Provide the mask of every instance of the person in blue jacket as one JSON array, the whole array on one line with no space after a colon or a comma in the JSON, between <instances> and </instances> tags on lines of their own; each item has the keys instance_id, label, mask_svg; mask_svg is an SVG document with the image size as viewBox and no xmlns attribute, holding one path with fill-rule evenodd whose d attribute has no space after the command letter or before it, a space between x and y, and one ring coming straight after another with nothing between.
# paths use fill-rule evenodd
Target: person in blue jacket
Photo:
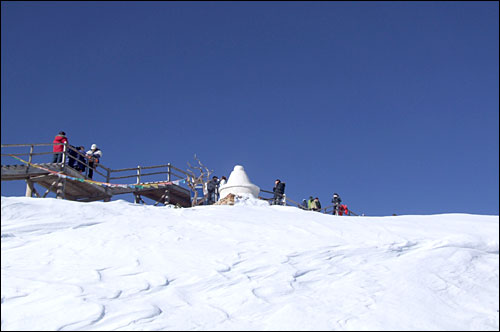
<instances>
[{"instance_id":1,"label":"person in blue jacket","mask_svg":"<svg viewBox=\"0 0 500 332\"><path fill-rule=\"evenodd\" d=\"M71 149L68 149L68 157L69 155L68 166L69 166L79 171L85 170L86 159L85 156L84 146L78 146L78 147L70 145Z\"/></svg>"}]
</instances>

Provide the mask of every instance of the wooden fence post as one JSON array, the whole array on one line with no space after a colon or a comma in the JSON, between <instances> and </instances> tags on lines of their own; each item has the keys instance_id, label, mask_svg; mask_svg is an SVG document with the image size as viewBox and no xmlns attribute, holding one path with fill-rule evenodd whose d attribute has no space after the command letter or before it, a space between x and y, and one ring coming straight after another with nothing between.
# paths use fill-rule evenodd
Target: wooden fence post
<instances>
[{"instance_id":1,"label":"wooden fence post","mask_svg":"<svg viewBox=\"0 0 500 332\"><path fill-rule=\"evenodd\" d=\"M58 183L57 181L56 194L56 198L59 199L64 199L64 183L65 179L59 178Z\"/></svg>"},{"instance_id":2,"label":"wooden fence post","mask_svg":"<svg viewBox=\"0 0 500 332\"><path fill-rule=\"evenodd\" d=\"M109 202L111 199L110 189L109 186L106 186L105 188L105 192L107 196L103 201L105 202ZM107 167L106 170L106 183L110 183L110 171Z\"/></svg>"},{"instance_id":3,"label":"wooden fence post","mask_svg":"<svg viewBox=\"0 0 500 332\"><path fill-rule=\"evenodd\" d=\"M66 177L62 178L59 178L59 180L57 184L56 194L56 198L61 199L65 199L65 191ZM68 144L66 141L63 146L63 152L61 169L61 173L64 174L65 172L65 164L67 157L67 153L68 149L67 148Z\"/></svg>"},{"instance_id":4,"label":"wooden fence post","mask_svg":"<svg viewBox=\"0 0 500 332\"><path fill-rule=\"evenodd\" d=\"M137 167L137 177L136 184L138 184L140 183L141 173L141 167L139 164ZM134 196L135 196L134 202L137 204L140 204L141 200L140 196L138 192L134 192Z\"/></svg>"},{"instance_id":5,"label":"wooden fence post","mask_svg":"<svg viewBox=\"0 0 500 332\"><path fill-rule=\"evenodd\" d=\"M28 197L33 197L33 183L28 179L27 178L26 183L27 183L26 192L25 196Z\"/></svg>"},{"instance_id":6,"label":"wooden fence post","mask_svg":"<svg viewBox=\"0 0 500 332\"><path fill-rule=\"evenodd\" d=\"M27 184L25 197L33 197L33 191L34 189L33 184L29 179L25 181ZM26 174L28 174L31 166L32 160L32 156L34 148L34 145L31 145L30 150L27 168L26 169Z\"/></svg>"},{"instance_id":7,"label":"wooden fence post","mask_svg":"<svg viewBox=\"0 0 500 332\"><path fill-rule=\"evenodd\" d=\"M27 170L27 174L29 169L29 168L31 165L32 161L32 157L34 149L34 145L31 145L30 150L28 162L29 162Z\"/></svg>"},{"instance_id":8,"label":"wooden fence post","mask_svg":"<svg viewBox=\"0 0 500 332\"><path fill-rule=\"evenodd\" d=\"M63 165L65 164L67 157L67 151L68 151L67 147L68 143L66 141L63 146L63 150L62 161Z\"/></svg>"}]
</instances>

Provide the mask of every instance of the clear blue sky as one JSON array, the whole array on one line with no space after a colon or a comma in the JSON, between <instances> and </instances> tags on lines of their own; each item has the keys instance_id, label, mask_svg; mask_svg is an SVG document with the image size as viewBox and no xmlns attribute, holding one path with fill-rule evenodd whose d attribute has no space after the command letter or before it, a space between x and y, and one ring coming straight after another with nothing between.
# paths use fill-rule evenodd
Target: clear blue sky
<instances>
[{"instance_id":1,"label":"clear blue sky","mask_svg":"<svg viewBox=\"0 0 500 332\"><path fill-rule=\"evenodd\" d=\"M317 195L324 206L328 205L334 192L338 192L352 210L369 215L456 213L499 214L499 2L50 2L1 2L1 144L51 142L58 131L65 130L71 144L89 146L96 142L104 152L102 163L112 169L170 163L185 169L195 153L217 176L228 175L237 163L244 166L252 182L269 191L277 177L286 183L286 192L294 201ZM2 182L2 195L24 195L24 182Z\"/></svg>"}]
</instances>

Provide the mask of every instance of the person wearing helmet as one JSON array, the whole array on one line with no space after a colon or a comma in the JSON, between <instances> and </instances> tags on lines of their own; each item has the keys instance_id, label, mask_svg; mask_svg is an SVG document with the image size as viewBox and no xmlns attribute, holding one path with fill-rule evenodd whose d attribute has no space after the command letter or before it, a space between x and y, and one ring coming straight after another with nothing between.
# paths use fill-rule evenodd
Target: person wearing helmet
<instances>
[{"instance_id":1,"label":"person wearing helmet","mask_svg":"<svg viewBox=\"0 0 500 332\"><path fill-rule=\"evenodd\" d=\"M99 160L102 156L102 151L98 148L96 144L92 144L91 148L90 150L86 152L87 157L89 160L88 164L89 166L88 176L91 180L93 176L93 171L98 163L99 163Z\"/></svg>"}]
</instances>

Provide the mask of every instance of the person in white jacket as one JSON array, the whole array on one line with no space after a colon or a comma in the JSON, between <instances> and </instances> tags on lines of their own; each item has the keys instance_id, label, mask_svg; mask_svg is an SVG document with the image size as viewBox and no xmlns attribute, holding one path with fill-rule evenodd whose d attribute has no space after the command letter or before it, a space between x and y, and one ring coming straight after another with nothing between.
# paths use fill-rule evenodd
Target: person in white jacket
<instances>
[{"instance_id":1,"label":"person in white jacket","mask_svg":"<svg viewBox=\"0 0 500 332\"><path fill-rule=\"evenodd\" d=\"M94 165L95 167L99 162L99 160L102 156L102 151L98 148L96 144L92 144L91 149L86 152L86 155L89 160L88 165L89 163L89 169L88 176L91 180L93 176L93 170L95 169Z\"/></svg>"},{"instance_id":2,"label":"person in white jacket","mask_svg":"<svg viewBox=\"0 0 500 332\"><path fill-rule=\"evenodd\" d=\"M222 176L218 184L216 189L217 201L220 200L220 188L226 184L227 182L227 178L224 176Z\"/></svg>"},{"instance_id":3,"label":"person in white jacket","mask_svg":"<svg viewBox=\"0 0 500 332\"><path fill-rule=\"evenodd\" d=\"M227 182L227 178L224 176L222 176L220 181L219 182L219 187L220 187L226 184Z\"/></svg>"}]
</instances>

